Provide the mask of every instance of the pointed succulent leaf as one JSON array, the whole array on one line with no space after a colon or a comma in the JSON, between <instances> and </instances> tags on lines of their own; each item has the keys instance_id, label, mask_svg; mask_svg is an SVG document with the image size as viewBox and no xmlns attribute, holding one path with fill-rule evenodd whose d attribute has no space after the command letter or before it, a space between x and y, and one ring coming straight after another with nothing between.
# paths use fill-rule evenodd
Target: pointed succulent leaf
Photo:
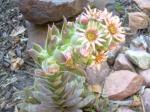
<instances>
[{"instance_id":1,"label":"pointed succulent leaf","mask_svg":"<svg viewBox=\"0 0 150 112\"><path fill-rule=\"evenodd\" d=\"M39 45L35 43L33 45L33 49L37 51L38 52L42 52L43 48Z\"/></svg>"},{"instance_id":2,"label":"pointed succulent leaf","mask_svg":"<svg viewBox=\"0 0 150 112\"><path fill-rule=\"evenodd\" d=\"M39 91L35 91L34 90L33 95L38 101L43 102L43 101L46 102L53 103L52 98L50 97L46 94Z\"/></svg>"},{"instance_id":3,"label":"pointed succulent leaf","mask_svg":"<svg viewBox=\"0 0 150 112\"><path fill-rule=\"evenodd\" d=\"M25 112L37 112L37 109L38 105L36 105L25 103L21 103L17 105L19 106L18 107Z\"/></svg>"},{"instance_id":4,"label":"pointed succulent leaf","mask_svg":"<svg viewBox=\"0 0 150 112\"><path fill-rule=\"evenodd\" d=\"M94 102L96 97L93 95L89 95L81 101L78 105L78 107L82 108L88 105L93 103Z\"/></svg>"},{"instance_id":5,"label":"pointed succulent leaf","mask_svg":"<svg viewBox=\"0 0 150 112\"><path fill-rule=\"evenodd\" d=\"M55 35L60 35L59 29L56 27L57 26L53 24L52 29L52 34Z\"/></svg>"},{"instance_id":6,"label":"pointed succulent leaf","mask_svg":"<svg viewBox=\"0 0 150 112\"><path fill-rule=\"evenodd\" d=\"M38 60L38 55L39 57L40 53L33 49L31 49L27 51L29 55L33 58L35 62Z\"/></svg>"},{"instance_id":7,"label":"pointed succulent leaf","mask_svg":"<svg viewBox=\"0 0 150 112\"><path fill-rule=\"evenodd\" d=\"M57 48L54 53L54 57L55 57L57 63L59 63L64 64L66 61L64 54L59 50Z\"/></svg>"},{"instance_id":8,"label":"pointed succulent leaf","mask_svg":"<svg viewBox=\"0 0 150 112\"><path fill-rule=\"evenodd\" d=\"M70 107L78 105L81 101L83 99L80 97L74 97L67 99L64 106Z\"/></svg>"},{"instance_id":9,"label":"pointed succulent leaf","mask_svg":"<svg viewBox=\"0 0 150 112\"><path fill-rule=\"evenodd\" d=\"M52 35L52 29L49 25L48 28L47 36L45 44L45 49L48 49L48 47L51 41Z\"/></svg>"}]
</instances>

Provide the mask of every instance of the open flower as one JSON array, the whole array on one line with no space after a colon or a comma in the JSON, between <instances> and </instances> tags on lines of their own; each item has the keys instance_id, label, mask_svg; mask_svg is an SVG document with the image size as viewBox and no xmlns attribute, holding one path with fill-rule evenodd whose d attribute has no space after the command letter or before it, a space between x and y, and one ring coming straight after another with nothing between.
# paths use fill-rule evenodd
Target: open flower
<instances>
[{"instance_id":1,"label":"open flower","mask_svg":"<svg viewBox=\"0 0 150 112\"><path fill-rule=\"evenodd\" d=\"M98 64L99 64L107 60L107 57L105 53L101 52L102 53L98 53L95 57L95 63Z\"/></svg>"},{"instance_id":2,"label":"open flower","mask_svg":"<svg viewBox=\"0 0 150 112\"><path fill-rule=\"evenodd\" d=\"M103 44L106 40L103 38L105 35L103 30L104 30L100 23L98 23L94 21L90 21L88 24L86 29L78 28L78 30L77 34L79 38L77 39L81 40L83 46L86 46L86 48L91 48L92 50L92 51L96 52L96 46L103 46Z\"/></svg>"},{"instance_id":3,"label":"open flower","mask_svg":"<svg viewBox=\"0 0 150 112\"><path fill-rule=\"evenodd\" d=\"M112 16L112 13L109 13L106 8L103 13L103 15L105 18L104 19L106 26L105 26L107 29L107 35L108 33L107 38L111 38L119 42L123 42L125 40L125 36L123 31L123 27L121 27L121 23L119 17L117 16Z\"/></svg>"},{"instance_id":4,"label":"open flower","mask_svg":"<svg viewBox=\"0 0 150 112\"><path fill-rule=\"evenodd\" d=\"M91 67L93 67L93 69L98 70L100 70L101 66L100 65L107 60L107 56L105 52L103 51L99 53L97 53L97 54L92 56L92 60L93 60L90 66Z\"/></svg>"},{"instance_id":5,"label":"open flower","mask_svg":"<svg viewBox=\"0 0 150 112\"><path fill-rule=\"evenodd\" d=\"M95 20L99 20L101 16L102 11L98 9L94 8L95 9L91 9L91 7L89 5L86 9L85 7L85 12L82 14L89 19Z\"/></svg>"}]
</instances>

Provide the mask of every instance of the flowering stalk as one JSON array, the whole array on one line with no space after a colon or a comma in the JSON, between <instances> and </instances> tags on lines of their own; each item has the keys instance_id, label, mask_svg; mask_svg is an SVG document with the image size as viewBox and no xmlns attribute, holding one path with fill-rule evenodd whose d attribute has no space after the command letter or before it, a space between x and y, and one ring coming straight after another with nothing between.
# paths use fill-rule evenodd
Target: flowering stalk
<instances>
[{"instance_id":1,"label":"flowering stalk","mask_svg":"<svg viewBox=\"0 0 150 112\"><path fill-rule=\"evenodd\" d=\"M48 28L47 40L44 48L42 48L38 45L34 45L33 49L29 50L29 53L40 67L39 69L35 70L35 74L36 78L35 85L32 90L30 90L32 94L29 96L41 103L32 104L32 107L26 100L21 104L20 108L26 111L31 112L47 112L49 109L49 112L82 112L81 108L90 104L95 100L94 94L88 91L86 79L86 74L85 70L87 66L98 65L102 63L107 60L107 53L112 50L116 48L117 45L125 40L125 36L123 31L123 27L121 27L121 23L118 17L114 16L106 10L102 11L97 9L92 9L88 6L89 7L85 9L86 11L80 15L74 23L68 22L64 18L64 23L61 31L54 25ZM49 96L49 100L45 99Z\"/></svg>"}]
</instances>

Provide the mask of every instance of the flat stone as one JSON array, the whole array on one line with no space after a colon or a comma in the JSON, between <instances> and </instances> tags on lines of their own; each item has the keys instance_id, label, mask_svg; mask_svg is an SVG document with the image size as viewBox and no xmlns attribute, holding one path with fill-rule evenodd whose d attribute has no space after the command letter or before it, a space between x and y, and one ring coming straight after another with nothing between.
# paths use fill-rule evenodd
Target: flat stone
<instances>
[{"instance_id":1,"label":"flat stone","mask_svg":"<svg viewBox=\"0 0 150 112\"><path fill-rule=\"evenodd\" d=\"M119 54L115 61L114 67L114 71L115 69L116 71L119 70L126 70L135 71L134 67L133 66L130 62L125 55L126 54Z\"/></svg>"},{"instance_id":2,"label":"flat stone","mask_svg":"<svg viewBox=\"0 0 150 112\"><path fill-rule=\"evenodd\" d=\"M87 73L87 77L88 83L92 85L97 84L102 84L105 80L105 78L109 75L110 71L110 68L106 62L105 62L100 65L96 65L100 67L100 69L98 69L94 66L92 67L88 67L86 71Z\"/></svg>"},{"instance_id":3,"label":"flat stone","mask_svg":"<svg viewBox=\"0 0 150 112\"><path fill-rule=\"evenodd\" d=\"M150 15L150 0L132 0L135 1L142 10L149 15Z\"/></svg>"},{"instance_id":4,"label":"flat stone","mask_svg":"<svg viewBox=\"0 0 150 112\"><path fill-rule=\"evenodd\" d=\"M106 78L104 86L104 95L108 96L110 98L108 99L115 100L122 100L128 97L129 97L137 92L138 92L144 81L144 80L142 76L136 74L136 73L126 70L120 70L122 71L117 71L113 73L112 73Z\"/></svg>"},{"instance_id":5,"label":"flat stone","mask_svg":"<svg viewBox=\"0 0 150 112\"><path fill-rule=\"evenodd\" d=\"M146 84L147 87L150 87L150 69L142 71L140 71L139 74L144 77Z\"/></svg>"},{"instance_id":6,"label":"flat stone","mask_svg":"<svg viewBox=\"0 0 150 112\"><path fill-rule=\"evenodd\" d=\"M145 91L143 95L143 100L146 112L150 112L150 89L145 89Z\"/></svg>"},{"instance_id":7,"label":"flat stone","mask_svg":"<svg viewBox=\"0 0 150 112\"><path fill-rule=\"evenodd\" d=\"M142 69L146 69L150 68L150 54L144 51L139 51L129 50L125 52L125 53L127 57L131 62L137 66Z\"/></svg>"},{"instance_id":8,"label":"flat stone","mask_svg":"<svg viewBox=\"0 0 150 112\"><path fill-rule=\"evenodd\" d=\"M149 23L149 18L145 13L141 12L130 12L129 14L128 12L129 18L129 26L133 32L137 31L139 29L144 29L148 27Z\"/></svg>"},{"instance_id":9,"label":"flat stone","mask_svg":"<svg viewBox=\"0 0 150 112\"><path fill-rule=\"evenodd\" d=\"M82 12L85 6L87 6L88 0L19 0L19 5L20 9L23 14L25 18L26 19L35 24L45 24L51 22L57 22L62 20L64 16L67 18L69 18L74 17Z\"/></svg>"}]
</instances>

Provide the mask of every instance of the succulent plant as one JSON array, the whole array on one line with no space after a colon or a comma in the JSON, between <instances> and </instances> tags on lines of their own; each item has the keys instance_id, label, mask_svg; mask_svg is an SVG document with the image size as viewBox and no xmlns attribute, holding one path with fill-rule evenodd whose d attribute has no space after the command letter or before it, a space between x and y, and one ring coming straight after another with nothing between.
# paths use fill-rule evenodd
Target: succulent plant
<instances>
[{"instance_id":1,"label":"succulent plant","mask_svg":"<svg viewBox=\"0 0 150 112\"><path fill-rule=\"evenodd\" d=\"M89 94L85 94L85 85L84 87L85 82L85 78L74 74L69 72L63 72L54 75L50 75L45 78L47 79L37 78L36 78L34 87L35 88L26 90L23 94L24 98L23 102L19 104L20 109L26 112L69 112L82 112L81 107L82 109L85 105L86 106L93 101L94 101L94 95L87 93Z\"/></svg>"},{"instance_id":2,"label":"succulent plant","mask_svg":"<svg viewBox=\"0 0 150 112\"><path fill-rule=\"evenodd\" d=\"M118 17L114 16L106 10L102 11L88 7L85 13L81 14L74 23L72 22L68 22L64 18L64 23L60 31L54 24L52 27L48 27L47 37L44 48L36 44L33 47L33 49L29 50L29 54L33 57L34 61L39 65L39 68L35 70L35 79L34 86L23 91L19 92L21 96L21 103L17 106L24 112L82 112L82 108L89 105L94 102L99 101L99 97L92 92L88 88L88 84L86 80L87 75L85 71L86 67L93 65L101 64L102 62L107 60L107 53L112 49L114 49L116 45L124 40L123 28L122 28Z\"/></svg>"}]
</instances>

